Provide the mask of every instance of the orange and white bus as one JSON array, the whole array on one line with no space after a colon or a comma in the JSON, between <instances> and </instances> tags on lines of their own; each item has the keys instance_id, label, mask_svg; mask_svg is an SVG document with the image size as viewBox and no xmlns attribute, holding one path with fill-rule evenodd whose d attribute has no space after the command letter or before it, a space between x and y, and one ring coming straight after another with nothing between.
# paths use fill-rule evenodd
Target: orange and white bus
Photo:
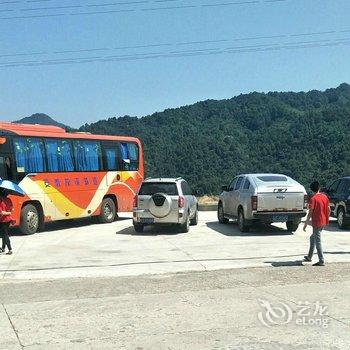
<instances>
[{"instance_id":1,"label":"orange and white bus","mask_svg":"<svg viewBox=\"0 0 350 350\"><path fill-rule=\"evenodd\" d=\"M16 182L26 193L25 197L10 196L14 206L14 225L19 227L24 234L31 234L43 229L45 223L51 221L96 216L104 223L114 221L118 212L132 211L134 197L143 179L144 172L142 146L138 138L128 137L94 135L86 133L70 133L59 127L42 125L33 125L9 123L0 123L0 178Z\"/></svg>"}]
</instances>

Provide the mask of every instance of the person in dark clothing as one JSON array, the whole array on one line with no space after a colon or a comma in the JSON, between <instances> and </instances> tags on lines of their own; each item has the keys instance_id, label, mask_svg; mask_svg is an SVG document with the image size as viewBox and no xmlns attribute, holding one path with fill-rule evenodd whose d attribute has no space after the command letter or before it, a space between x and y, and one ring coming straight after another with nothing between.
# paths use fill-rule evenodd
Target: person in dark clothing
<instances>
[{"instance_id":1,"label":"person in dark clothing","mask_svg":"<svg viewBox=\"0 0 350 350\"><path fill-rule=\"evenodd\" d=\"M12 202L7 196L7 194L5 190L0 190L0 232L2 239L2 245L1 252L5 252L6 246L8 250L7 255L11 255L12 253L12 249L10 240L8 232L9 231L9 227L12 221L13 221L12 214L13 207Z\"/></svg>"},{"instance_id":2,"label":"person in dark clothing","mask_svg":"<svg viewBox=\"0 0 350 350\"><path fill-rule=\"evenodd\" d=\"M12 171L11 166L11 161L9 157L6 157L5 160L6 173L7 177L6 179L12 181L13 179Z\"/></svg>"}]
</instances>

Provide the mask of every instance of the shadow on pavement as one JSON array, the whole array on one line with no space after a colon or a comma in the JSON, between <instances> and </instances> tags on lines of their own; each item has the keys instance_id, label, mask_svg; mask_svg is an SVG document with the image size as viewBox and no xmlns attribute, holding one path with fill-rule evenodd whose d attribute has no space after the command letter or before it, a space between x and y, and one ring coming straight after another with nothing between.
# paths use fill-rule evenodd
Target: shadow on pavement
<instances>
[{"instance_id":1,"label":"shadow on pavement","mask_svg":"<svg viewBox=\"0 0 350 350\"><path fill-rule=\"evenodd\" d=\"M325 228L326 231L335 232L337 232L350 233L350 227L348 227L345 229L340 229L338 226L337 221L333 221L335 220L331 221L330 220L329 226L328 224Z\"/></svg>"},{"instance_id":2,"label":"shadow on pavement","mask_svg":"<svg viewBox=\"0 0 350 350\"><path fill-rule=\"evenodd\" d=\"M74 219L70 219L57 221L46 223L43 231L35 233L36 235L41 234L50 233L48 232L53 232L65 229L80 228L86 226L97 225L95 224L102 225L96 217L86 217L88 218ZM10 228L10 236L24 236L18 227ZM131 218L125 217L120 217L115 221L131 220Z\"/></svg>"},{"instance_id":3,"label":"shadow on pavement","mask_svg":"<svg viewBox=\"0 0 350 350\"><path fill-rule=\"evenodd\" d=\"M293 261L268 261L264 262L267 264L271 264L271 266L276 267L301 266L303 266L302 260L297 260Z\"/></svg>"},{"instance_id":4,"label":"shadow on pavement","mask_svg":"<svg viewBox=\"0 0 350 350\"><path fill-rule=\"evenodd\" d=\"M148 226L144 228L144 232L140 233L136 232L132 226L129 227L116 232L117 235L126 235L143 236L147 236L168 235L177 235L182 234L177 231L177 227L175 225L174 227L167 225L163 225L165 226Z\"/></svg>"},{"instance_id":5,"label":"shadow on pavement","mask_svg":"<svg viewBox=\"0 0 350 350\"><path fill-rule=\"evenodd\" d=\"M324 254L336 254L334 255L341 254L339 255L344 254L350 254L350 252L344 251L337 251L331 252L325 251Z\"/></svg>"},{"instance_id":6,"label":"shadow on pavement","mask_svg":"<svg viewBox=\"0 0 350 350\"><path fill-rule=\"evenodd\" d=\"M265 225L259 224L253 227L250 232L246 232L244 233L240 232L239 228L238 228L237 224L230 222L227 224L221 224L218 222L209 222L205 225L211 229L217 231L217 232L226 236L239 236L243 237L250 236L261 236L290 235L294 233L282 228L271 225Z\"/></svg>"}]
</instances>

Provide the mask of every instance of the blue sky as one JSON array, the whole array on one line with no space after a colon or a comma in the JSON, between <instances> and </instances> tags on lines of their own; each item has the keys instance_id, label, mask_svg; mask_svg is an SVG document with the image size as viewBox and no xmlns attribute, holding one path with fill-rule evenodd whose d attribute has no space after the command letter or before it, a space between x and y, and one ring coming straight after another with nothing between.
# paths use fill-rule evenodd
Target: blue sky
<instances>
[{"instance_id":1,"label":"blue sky","mask_svg":"<svg viewBox=\"0 0 350 350\"><path fill-rule=\"evenodd\" d=\"M350 82L350 1L344 0L138 0L0 0L0 120L15 120L41 111L66 124L76 126L115 116L130 115L142 116L169 108L193 103L200 100L229 98L236 95L253 91L297 91L335 87L343 82Z\"/></svg>"}]
</instances>

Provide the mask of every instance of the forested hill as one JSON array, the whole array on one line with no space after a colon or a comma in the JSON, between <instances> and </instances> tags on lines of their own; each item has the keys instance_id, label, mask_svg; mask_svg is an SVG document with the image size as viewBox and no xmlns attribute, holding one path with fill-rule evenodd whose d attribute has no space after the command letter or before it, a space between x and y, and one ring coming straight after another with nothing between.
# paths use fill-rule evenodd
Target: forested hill
<instances>
[{"instance_id":1,"label":"forested hill","mask_svg":"<svg viewBox=\"0 0 350 350\"><path fill-rule=\"evenodd\" d=\"M130 135L139 137L143 143L146 169L146 176L182 176L188 180L194 188L201 189L206 193L218 193L221 185L226 184L237 174L248 172L277 172L289 175L306 185L314 178L321 179L324 184L341 175L350 175L350 84L341 84L338 88L319 91L301 92L297 93L289 92L252 93L225 100L209 100L140 118L127 116L105 120L83 126L80 130L95 133L119 135Z\"/></svg>"}]
</instances>

